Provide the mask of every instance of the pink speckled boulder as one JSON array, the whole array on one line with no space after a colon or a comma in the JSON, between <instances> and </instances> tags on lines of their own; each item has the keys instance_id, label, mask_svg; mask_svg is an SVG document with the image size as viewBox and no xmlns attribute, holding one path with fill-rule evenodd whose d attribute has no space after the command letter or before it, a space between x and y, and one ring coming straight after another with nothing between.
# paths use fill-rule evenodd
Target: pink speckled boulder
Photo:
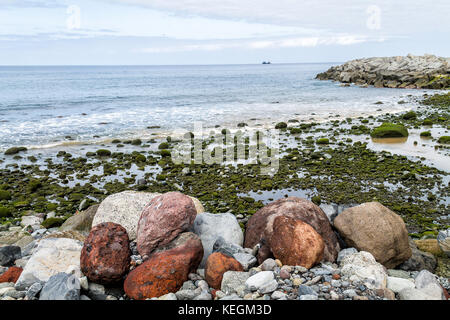
<instances>
[{"instance_id":1,"label":"pink speckled boulder","mask_svg":"<svg viewBox=\"0 0 450 320\"><path fill-rule=\"evenodd\" d=\"M153 198L143 210L138 223L137 234L137 248L140 254L145 258L149 256L152 251L171 242L182 232L187 231L192 225L195 219L197 212L194 203L190 197L178 192L170 192Z\"/></svg>"}]
</instances>

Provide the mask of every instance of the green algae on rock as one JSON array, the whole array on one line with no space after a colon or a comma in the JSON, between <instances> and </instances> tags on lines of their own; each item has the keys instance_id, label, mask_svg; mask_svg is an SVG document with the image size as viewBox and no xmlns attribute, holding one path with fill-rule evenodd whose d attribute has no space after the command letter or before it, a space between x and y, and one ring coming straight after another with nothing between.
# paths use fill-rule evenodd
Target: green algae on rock
<instances>
[{"instance_id":1,"label":"green algae on rock","mask_svg":"<svg viewBox=\"0 0 450 320\"><path fill-rule=\"evenodd\" d=\"M386 138L403 137L407 137L408 135L408 131L406 127L400 124L388 123L386 122L381 125L373 130L372 129L371 136L373 138Z\"/></svg>"}]
</instances>

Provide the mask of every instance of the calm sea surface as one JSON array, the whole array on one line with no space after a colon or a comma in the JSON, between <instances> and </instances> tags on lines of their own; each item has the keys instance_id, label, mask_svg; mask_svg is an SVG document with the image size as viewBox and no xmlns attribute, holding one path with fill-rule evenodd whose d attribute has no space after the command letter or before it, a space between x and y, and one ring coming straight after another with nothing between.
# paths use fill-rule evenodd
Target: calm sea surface
<instances>
[{"instance_id":1,"label":"calm sea surface","mask_svg":"<svg viewBox=\"0 0 450 320\"><path fill-rule=\"evenodd\" d=\"M126 138L150 136L156 130L147 128L155 125L168 132L176 128L193 129L193 121L202 121L204 126L227 125L232 126L244 121L250 124L266 124L288 119L311 120L323 120L333 115L349 117L411 109L412 104L398 104L398 100L405 99L410 94L418 97L426 91L348 87L341 87L335 82L313 80L316 74L325 70L334 64L319 64L225 65L209 66L95 66L73 67L0 67L0 151L12 146L23 146L39 148L53 146L71 141L96 142L112 138ZM384 104L373 104L380 100Z\"/></svg>"}]
</instances>

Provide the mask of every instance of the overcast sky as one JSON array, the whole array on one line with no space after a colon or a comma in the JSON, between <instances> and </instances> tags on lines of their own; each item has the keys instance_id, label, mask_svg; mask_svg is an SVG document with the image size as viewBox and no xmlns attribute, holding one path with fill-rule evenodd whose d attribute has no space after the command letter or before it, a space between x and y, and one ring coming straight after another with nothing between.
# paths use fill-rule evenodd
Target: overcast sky
<instances>
[{"instance_id":1,"label":"overcast sky","mask_svg":"<svg viewBox=\"0 0 450 320\"><path fill-rule=\"evenodd\" d=\"M428 53L450 57L450 0L421 1L413 0L380 1L348 0L111 0L0 0L0 65L155 64L207 64L260 63L267 60L277 63L310 62L338 62L360 57L417 54Z\"/></svg>"}]
</instances>

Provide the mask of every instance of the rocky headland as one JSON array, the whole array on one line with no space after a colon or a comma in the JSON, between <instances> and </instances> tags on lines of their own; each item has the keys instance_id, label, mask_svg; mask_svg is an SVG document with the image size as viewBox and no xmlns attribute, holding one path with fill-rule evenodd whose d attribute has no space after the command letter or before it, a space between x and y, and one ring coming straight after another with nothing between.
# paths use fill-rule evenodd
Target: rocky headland
<instances>
[{"instance_id":1,"label":"rocky headland","mask_svg":"<svg viewBox=\"0 0 450 320\"><path fill-rule=\"evenodd\" d=\"M431 55L415 56L410 54L406 56L380 57L358 59L347 62L341 65L332 67L328 70L317 75L315 79L324 80L333 80L348 84L352 83L361 86L368 86L393 88L424 89L446 89L450 88L450 63L449 59L444 58Z\"/></svg>"}]
</instances>

